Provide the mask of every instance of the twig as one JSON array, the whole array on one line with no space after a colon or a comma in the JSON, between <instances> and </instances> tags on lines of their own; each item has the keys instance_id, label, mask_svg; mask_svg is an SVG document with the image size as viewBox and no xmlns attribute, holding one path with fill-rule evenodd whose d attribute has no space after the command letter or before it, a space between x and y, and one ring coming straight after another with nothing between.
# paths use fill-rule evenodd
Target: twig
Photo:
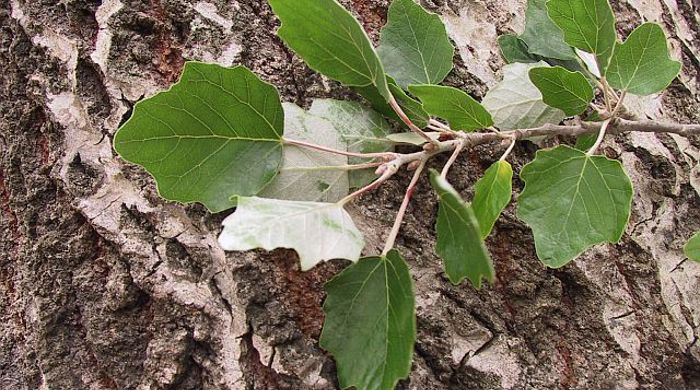
<instances>
[{"instance_id":1,"label":"twig","mask_svg":"<svg viewBox=\"0 0 700 390\"><path fill-rule=\"evenodd\" d=\"M441 175L442 178L446 178L447 174L449 170L456 160L461 152L464 148L465 144L462 140L455 148L450 158L445 165L442 170Z\"/></svg>"},{"instance_id":2,"label":"twig","mask_svg":"<svg viewBox=\"0 0 700 390\"><path fill-rule=\"evenodd\" d=\"M591 157L597 150L603 141L606 134L607 129L613 118L610 118L603 122L603 124L599 130L599 134L594 144L589 150L586 154Z\"/></svg>"},{"instance_id":3,"label":"twig","mask_svg":"<svg viewBox=\"0 0 700 390\"><path fill-rule=\"evenodd\" d=\"M383 184L387 180L391 177L398 172L399 166L395 164L391 164L384 167L383 172L380 177L373 182L366 186L348 195L339 201L338 202L339 205L343 206L351 201L356 198L366 193L374 190Z\"/></svg>"},{"instance_id":4,"label":"twig","mask_svg":"<svg viewBox=\"0 0 700 390\"><path fill-rule=\"evenodd\" d=\"M409 204L412 197L421 174L425 167L428 158L424 158L416 170L410 183L407 189L403 200L398 212L393 226L386 241L382 256L385 256L393 247Z\"/></svg>"},{"instance_id":5,"label":"twig","mask_svg":"<svg viewBox=\"0 0 700 390\"><path fill-rule=\"evenodd\" d=\"M433 145L437 146L437 141L431 138L422 130L415 125L408 117L403 110L392 95L389 104L391 107L399 117L409 128L412 131L419 135L427 141Z\"/></svg>"},{"instance_id":6,"label":"twig","mask_svg":"<svg viewBox=\"0 0 700 390\"><path fill-rule=\"evenodd\" d=\"M505 161L510 154L513 150L516 144L517 140L518 139L513 139L510 144L510 145L502 156L499 160L500 161Z\"/></svg>"},{"instance_id":7,"label":"twig","mask_svg":"<svg viewBox=\"0 0 700 390\"><path fill-rule=\"evenodd\" d=\"M283 141L285 144L298 146L310 149L318 150L324 152L341 155L353 157L373 159L374 158L390 158L392 159L396 157L396 153L392 152L374 153L359 153L344 151L310 143L304 141L300 141L291 139L283 138Z\"/></svg>"}]
</instances>

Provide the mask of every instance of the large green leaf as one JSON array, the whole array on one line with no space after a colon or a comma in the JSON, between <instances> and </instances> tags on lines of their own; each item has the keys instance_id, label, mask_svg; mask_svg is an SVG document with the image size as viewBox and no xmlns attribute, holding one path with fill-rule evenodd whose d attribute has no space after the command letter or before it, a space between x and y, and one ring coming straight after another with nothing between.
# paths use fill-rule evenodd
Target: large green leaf
<instances>
[{"instance_id":1,"label":"large green leaf","mask_svg":"<svg viewBox=\"0 0 700 390\"><path fill-rule=\"evenodd\" d=\"M356 102L330 99L318 99L313 102L309 112L314 115L325 119L333 125L334 131L338 132L347 145L346 149L351 152L362 153L375 153L391 151L394 145L385 138L392 132L390 125L375 111ZM350 172L350 186L354 188L361 187L375 179L374 168L369 170L355 171ZM348 163L355 164L367 162L367 159L351 157Z\"/></svg>"},{"instance_id":2,"label":"large green leaf","mask_svg":"<svg viewBox=\"0 0 700 390\"><path fill-rule=\"evenodd\" d=\"M594 90L584 75L579 72L571 72L564 68L556 67L533 68L529 71L529 75L532 82L540 91L543 97L543 101L550 106L560 109L569 116L579 115L584 112L594 97Z\"/></svg>"},{"instance_id":3,"label":"large green leaf","mask_svg":"<svg viewBox=\"0 0 700 390\"><path fill-rule=\"evenodd\" d=\"M480 129L487 128L493 125L493 119L487 110L478 102L466 93L458 89L446 86L426 85L411 85L408 90L420 99L426 111L435 116L441 117L449 122L451 127L456 130L469 131Z\"/></svg>"},{"instance_id":4,"label":"large green leaf","mask_svg":"<svg viewBox=\"0 0 700 390\"><path fill-rule=\"evenodd\" d=\"M523 63L533 63L539 61L538 57L529 53L527 44L522 39L515 35L511 34L499 36L498 42L501 53L507 63L514 63L518 62Z\"/></svg>"},{"instance_id":5,"label":"large green leaf","mask_svg":"<svg viewBox=\"0 0 700 390\"><path fill-rule=\"evenodd\" d=\"M575 60L576 56L571 46L564 41L564 36L562 31L549 17L546 4L548 0L528 0L528 7L526 13L526 24L524 32L520 37L527 46L529 53L546 58L550 58L562 60Z\"/></svg>"},{"instance_id":6,"label":"large green leaf","mask_svg":"<svg viewBox=\"0 0 700 390\"><path fill-rule=\"evenodd\" d=\"M516 63L506 65L503 69L503 80L495 86L487 93L482 102L483 106L492 114L496 127L503 129L517 129L538 127L548 123L558 124L567 116L564 112L545 103L539 89L530 81L529 74L530 69L549 66L545 61L532 64Z\"/></svg>"},{"instance_id":7,"label":"large green leaf","mask_svg":"<svg viewBox=\"0 0 700 390\"><path fill-rule=\"evenodd\" d=\"M357 261L364 246L364 239L349 215L339 204L310 202L290 201L252 197L239 197L237 201L237 210L223 221L224 228L218 240L223 249L233 251L244 251L260 248L267 250L279 248L288 248L295 249L299 255L302 270L308 270L322 261L339 258Z\"/></svg>"},{"instance_id":8,"label":"large green leaf","mask_svg":"<svg viewBox=\"0 0 700 390\"><path fill-rule=\"evenodd\" d=\"M684 252L687 257L691 260L695 261L700 262L700 232L696 232L687 243L684 247Z\"/></svg>"},{"instance_id":9,"label":"large green leaf","mask_svg":"<svg viewBox=\"0 0 700 390\"><path fill-rule=\"evenodd\" d=\"M483 240L477 218L471 207L465 203L453 187L434 170L431 170L430 175L432 186L439 196L440 202L436 227L437 233L436 251L443 260L446 273L451 282L457 286L467 277L476 288L481 288L482 278L486 278L489 282L493 282L495 273L491 259Z\"/></svg>"},{"instance_id":10,"label":"large green leaf","mask_svg":"<svg viewBox=\"0 0 700 390\"><path fill-rule=\"evenodd\" d=\"M681 67L681 63L670 59L666 37L661 27L653 23L646 23L636 28L623 44L617 44L606 75L611 86L618 89L623 90L635 95L650 95L664 90L679 74Z\"/></svg>"},{"instance_id":11,"label":"large green leaf","mask_svg":"<svg viewBox=\"0 0 700 390\"><path fill-rule=\"evenodd\" d=\"M401 88L397 86L395 81L389 76L387 76L388 87L399 105L408 117L417 127L422 128L428 127L429 115L423 108L422 104L406 94ZM403 124L401 120L384 98L382 97L374 86L369 86L365 87L356 87L355 90L369 101L372 107L377 111L385 116Z\"/></svg>"},{"instance_id":12,"label":"large green leaf","mask_svg":"<svg viewBox=\"0 0 700 390\"><path fill-rule=\"evenodd\" d=\"M389 9L387 23L381 32L380 45L377 51L387 73L393 77L399 86L405 89L411 84L440 84L453 67L454 48L450 41L444 25L437 14L428 12L412 0L394 0Z\"/></svg>"},{"instance_id":13,"label":"large green leaf","mask_svg":"<svg viewBox=\"0 0 700 390\"><path fill-rule=\"evenodd\" d=\"M505 161L499 161L489 167L482 178L475 185L475 192L472 204L472 208L479 223L482 238L486 238L490 234L495 223L504 209L511 200L512 194L512 183L513 171L511 165Z\"/></svg>"},{"instance_id":14,"label":"large green leaf","mask_svg":"<svg viewBox=\"0 0 700 390\"><path fill-rule=\"evenodd\" d=\"M585 250L594 245L607 242L614 243L621 239L630 215L632 195L632 185L621 164L617 161L601 156L589 156L583 152L564 145L553 149L537 151L536 159L522 169L521 176L525 183L524 190L518 199L518 216L532 228L534 234L537 253L540 259L545 265L555 268L564 266Z\"/></svg>"},{"instance_id":15,"label":"large green leaf","mask_svg":"<svg viewBox=\"0 0 700 390\"><path fill-rule=\"evenodd\" d=\"M391 95L388 88L383 67L367 35L355 18L335 0L268 0L274 12L282 23L277 35L291 48L313 69L348 86L366 86L373 85L388 102Z\"/></svg>"},{"instance_id":16,"label":"large green leaf","mask_svg":"<svg viewBox=\"0 0 700 390\"><path fill-rule=\"evenodd\" d=\"M600 70L604 75L617 38L615 24L615 17L608 0L549 0L547 3L550 19L563 30L566 43L596 56Z\"/></svg>"},{"instance_id":17,"label":"large green leaf","mask_svg":"<svg viewBox=\"0 0 700 390\"><path fill-rule=\"evenodd\" d=\"M234 205L229 198L233 195L251 196L259 192L276 174L282 159L282 137L284 126L284 115L277 90L273 86L262 81L245 67L228 68L195 62L187 62L179 82L168 90L136 104L132 117L119 129L114 140L114 149L126 160L143 166L156 180L160 195L166 199L185 203L200 202L213 212L222 211Z\"/></svg>"},{"instance_id":18,"label":"large green leaf","mask_svg":"<svg viewBox=\"0 0 700 390\"><path fill-rule=\"evenodd\" d=\"M348 171L343 167L349 163L346 156L318 151L293 145L285 145L284 150L284 159L280 173L258 196L265 198L305 201L335 202L346 196L349 191ZM285 138L308 142L327 147L340 150L346 150L348 145L331 123L324 119L310 114L294 104L290 103L284 103L285 121Z\"/></svg>"},{"instance_id":19,"label":"large green leaf","mask_svg":"<svg viewBox=\"0 0 700 390\"><path fill-rule=\"evenodd\" d=\"M353 386L358 390L393 390L398 381L409 374L416 335L415 312L415 300L412 281L407 265L398 252L392 250L384 257L365 258L345 270L326 284L327 297L323 306L326 316L319 346L332 353L336 361L340 387L344 389Z\"/></svg>"}]
</instances>

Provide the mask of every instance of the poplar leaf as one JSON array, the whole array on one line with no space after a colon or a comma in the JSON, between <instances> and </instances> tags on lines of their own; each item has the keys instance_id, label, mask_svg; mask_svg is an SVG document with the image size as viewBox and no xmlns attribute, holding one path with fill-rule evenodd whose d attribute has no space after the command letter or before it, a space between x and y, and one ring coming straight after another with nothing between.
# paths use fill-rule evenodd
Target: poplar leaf
<instances>
[{"instance_id":1,"label":"poplar leaf","mask_svg":"<svg viewBox=\"0 0 700 390\"><path fill-rule=\"evenodd\" d=\"M615 24L615 17L608 0L549 0L547 4L548 12L551 19L563 31L565 40L569 45L595 55L597 59L599 69L604 75L606 70L617 39Z\"/></svg>"},{"instance_id":2,"label":"poplar leaf","mask_svg":"<svg viewBox=\"0 0 700 390\"><path fill-rule=\"evenodd\" d=\"M513 171L511 165L505 161L499 161L489 167L482 178L475 185L475 192L471 207L472 207L479 224L482 239L485 239L491 232L496 221L511 200L512 194L512 185Z\"/></svg>"},{"instance_id":3,"label":"poplar leaf","mask_svg":"<svg viewBox=\"0 0 700 390\"><path fill-rule=\"evenodd\" d=\"M515 129L539 127L547 123L559 124L566 116L564 112L545 103L539 90L531 81L529 77L530 69L550 66L544 62L540 62L533 64L515 63L507 65L503 68L503 80L491 89L483 99L482 104L493 116L496 127L503 129Z\"/></svg>"},{"instance_id":4,"label":"poplar leaf","mask_svg":"<svg viewBox=\"0 0 700 390\"><path fill-rule=\"evenodd\" d=\"M428 12L413 0L394 0L389 8L387 25L381 30L380 45L377 51L387 73L393 76L399 86L405 89L411 84L440 84L452 69L453 65L454 47L451 43L445 27L438 15Z\"/></svg>"},{"instance_id":5,"label":"poplar leaf","mask_svg":"<svg viewBox=\"0 0 700 390\"><path fill-rule=\"evenodd\" d=\"M446 86L426 85L411 85L408 90L420 99L426 111L431 114L447 120L452 128L456 130L471 131L489 127L493 125L493 119L487 110L478 102L466 93L458 89Z\"/></svg>"},{"instance_id":6,"label":"poplar leaf","mask_svg":"<svg viewBox=\"0 0 700 390\"><path fill-rule=\"evenodd\" d=\"M575 60L576 56L571 46L564 41L564 36L562 31L549 17L546 4L548 0L528 0L528 5L526 13L526 24L524 32L520 37L527 47L529 53L546 58L565 60Z\"/></svg>"},{"instance_id":7,"label":"poplar leaf","mask_svg":"<svg viewBox=\"0 0 700 390\"><path fill-rule=\"evenodd\" d=\"M681 63L670 59L666 37L661 27L654 23L646 23L636 28L629 36L625 42L617 45L607 72L606 76L611 86L629 93L642 96L654 94L666 89L679 74L681 67Z\"/></svg>"},{"instance_id":8,"label":"poplar leaf","mask_svg":"<svg viewBox=\"0 0 700 390\"><path fill-rule=\"evenodd\" d=\"M381 115L357 102L331 99L317 99L312 104L309 113L318 117L323 118L332 124L333 128L339 133L341 138L346 144L346 150L358 153L375 153L391 151L394 145L385 138L393 131L390 126ZM350 187L355 188L361 187L370 182L376 177L374 173L374 169L349 172ZM348 161L351 164L364 163L368 160L351 156Z\"/></svg>"},{"instance_id":9,"label":"poplar leaf","mask_svg":"<svg viewBox=\"0 0 700 390\"><path fill-rule=\"evenodd\" d=\"M388 88L383 67L367 35L355 18L335 0L268 0L274 12L283 23L276 34L313 69L348 86L374 86L382 97L388 102L391 95Z\"/></svg>"},{"instance_id":10,"label":"poplar leaf","mask_svg":"<svg viewBox=\"0 0 700 390\"><path fill-rule=\"evenodd\" d=\"M155 178L160 195L165 199L185 203L200 202L213 212L219 212L235 206L230 197L234 195L250 196L256 194L275 177L282 159L282 136L284 128L284 115L276 87L262 81L246 67L225 68L217 65L188 62L179 81L168 90L136 104L131 118L119 129L114 139L114 147L117 153L127 161L141 165Z\"/></svg>"},{"instance_id":11,"label":"poplar leaf","mask_svg":"<svg viewBox=\"0 0 700 390\"><path fill-rule=\"evenodd\" d=\"M358 260L365 244L362 235L356 227L348 213L337 203L302 202L250 197L238 197L236 211L223 221L224 228L219 238L219 243L224 250L233 251L245 251L260 248L267 250L279 248L288 248L296 250L300 258L301 268L305 272L320 262L333 259L346 259L354 262Z\"/></svg>"},{"instance_id":12,"label":"poplar leaf","mask_svg":"<svg viewBox=\"0 0 700 390\"><path fill-rule=\"evenodd\" d=\"M589 156L583 152L564 145L556 148L538 151L534 160L523 168L520 176L526 184L524 190L518 199L518 217L531 227L534 234L536 250L539 258L547 267L558 268L564 266L583 252L594 245L602 243L616 243L621 239L630 215L632 196L632 185L620 162L601 156Z\"/></svg>"},{"instance_id":13,"label":"poplar leaf","mask_svg":"<svg viewBox=\"0 0 700 390\"><path fill-rule=\"evenodd\" d=\"M484 243L477 218L471 206L465 203L453 187L434 170L430 170L430 178L433 188L438 194L440 201L436 228L437 232L436 251L443 260L447 276L453 284L458 285L467 277L476 288L481 287L483 277L492 283L494 279L495 273L491 259Z\"/></svg>"},{"instance_id":14,"label":"poplar leaf","mask_svg":"<svg viewBox=\"0 0 700 390\"><path fill-rule=\"evenodd\" d=\"M568 116L572 116L580 114L584 112L594 97L594 91L587 79L581 72L571 72L564 68L559 66L547 68L534 68L529 71L529 75L532 82L540 91L543 97L543 101L550 106L560 109Z\"/></svg>"},{"instance_id":15,"label":"poplar leaf","mask_svg":"<svg viewBox=\"0 0 700 390\"><path fill-rule=\"evenodd\" d=\"M415 300L412 281L407 264L397 251L392 250L384 257L371 257L362 259L356 264L352 265L326 284L327 297L323 306L326 316L320 342L320 346L331 353L337 362L338 380L341 388L345 389L353 386L358 390L393 390L400 379L406 378L409 374L416 335Z\"/></svg>"},{"instance_id":16,"label":"poplar leaf","mask_svg":"<svg viewBox=\"0 0 700 390\"><path fill-rule=\"evenodd\" d=\"M695 261L700 262L700 232L696 232L693 236L687 243L684 248L684 252L687 257L691 260Z\"/></svg>"},{"instance_id":17,"label":"poplar leaf","mask_svg":"<svg viewBox=\"0 0 700 390\"><path fill-rule=\"evenodd\" d=\"M527 44L518 36L511 34L499 36L498 42L501 53L507 63L514 63L518 62L523 63L532 63L540 61L537 57L529 53Z\"/></svg>"},{"instance_id":18,"label":"poplar leaf","mask_svg":"<svg viewBox=\"0 0 700 390\"><path fill-rule=\"evenodd\" d=\"M401 88L397 86L395 81L389 76L387 76L388 85L391 92L400 106L408 117L417 127L422 128L427 127L429 119L429 114L423 109L422 104L406 94ZM401 120L383 97L378 93L376 88L372 86L366 87L358 87L354 88L358 93L367 99L375 110L386 117L394 120L399 123L404 124Z\"/></svg>"},{"instance_id":19,"label":"poplar leaf","mask_svg":"<svg viewBox=\"0 0 700 390\"><path fill-rule=\"evenodd\" d=\"M305 201L336 202L346 196L349 191L348 171L344 167L349 163L346 156L318 151L293 145L285 145L283 163L279 174L258 196L265 198ZM346 150L346 143L335 129L333 124L322 118L310 114L294 104L290 103L283 103L285 115L285 138L300 141L310 142L315 144L340 150Z\"/></svg>"}]
</instances>

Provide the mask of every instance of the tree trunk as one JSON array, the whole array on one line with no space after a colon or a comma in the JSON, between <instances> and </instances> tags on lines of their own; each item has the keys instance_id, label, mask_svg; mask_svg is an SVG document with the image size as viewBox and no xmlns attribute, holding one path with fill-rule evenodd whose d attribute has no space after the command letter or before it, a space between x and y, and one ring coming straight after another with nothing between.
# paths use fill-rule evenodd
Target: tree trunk
<instances>
[{"instance_id":1,"label":"tree trunk","mask_svg":"<svg viewBox=\"0 0 700 390\"><path fill-rule=\"evenodd\" d=\"M116 157L110 139L135 102L175 82L186 59L245 65L278 87L285 100L307 105L316 97L357 98L340 86L313 73L273 34L278 23L263 0L42 0L3 0L0 16L0 389L337 389L334 360L317 346L322 322L323 283L346 264L335 260L302 274L294 251L224 253L215 242L223 215L211 215L198 205L182 206L160 200L150 176ZM536 258L531 232L515 218L511 204L489 241L498 276L496 283L478 292L467 283L454 288L446 279L433 249L436 200L423 178L397 244L411 265L417 293L418 337L411 376L398 389L700 389L700 347L697 343L700 320L700 265L685 261L681 247L693 231L700 230L699 139L649 134L628 134L606 141L603 153L622 160L636 187L631 221L621 244L596 247L559 271L544 268ZM502 62L495 42L498 34L523 30L525 0L424 0L423 5L443 15L458 50L448 83L481 97L498 79ZM683 76L661 97L630 100L630 111L638 116L700 123L700 42L698 2L689 0L613 1L623 36L642 20L659 21L671 36L674 55L684 61ZM409 176L402 174L352 208L369 242L366 253L376 252L388 232ZM476 178L500 153L481 147L458 161L449 180L467 197ZM387 0L343 0L376 39L386 16ZM533 144L519 144L513 158L516 171L533 157Z\"/></svg>"}]
</instances>

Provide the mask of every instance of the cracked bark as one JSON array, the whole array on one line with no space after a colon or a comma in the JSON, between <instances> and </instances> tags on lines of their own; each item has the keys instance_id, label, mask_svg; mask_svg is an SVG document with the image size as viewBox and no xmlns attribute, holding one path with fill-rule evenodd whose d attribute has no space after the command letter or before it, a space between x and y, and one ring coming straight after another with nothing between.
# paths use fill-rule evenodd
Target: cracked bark
<instances>
[{"instance_id":1,"label":"cracked bark","mask_svg":"<svg viewBox=\"0 0 700 390\"><path fill-rule=\"evenodd\" d=\"M0 389L336 389L334 363L317 344L322 322L323 283L345 264L336 261L301 274L293 251L224 254L215 241L223 215L208 215L201 206L182 206L159 201L151 179L144 172L117 159L111 149L111 136L139 98L165 88L177 78L185 58L246 65L277 86L286 100L307 106L313 97L355 98L344 89L311 72L272 35L277 23L263 0L37 1L5 0L0 10L0 117ZM515 219L511 205L488 241L498 271L497 283L480 291L449 285L433 252L436 202L422 179L397 244L410 263L416 281L419 335L411 378L400 385L400 389L635 389L700 388L698 329L700 322L699 266L682 260L681 245L700 226L698 165L700 141L671 135L627 134L607 141L602 151L621 160L632 177L636 191L632 221L621 244L597 247L562 270L545 270L536 259L530 231ZM674 52L685 64L682 77L661 97L630 100L629 109L639 117L700 123L698 92L700 40L697 5L689 0L614 1L622 35L642 20L659 21L671 35ZM497 34L522 30L525 1L486 1L432 0L423 3L443 15L458 49L456 67L447 82L480 97L497 79L501 62L495 44ZM368 253L380 250L410 175L403 172L352 210L369 240ZM500 153L483 147L460 157L449 176L458 191L469 197L471 184ZM375 39L385 17L387 1L345 0ZM514 150L516 171L533 156L534 146L522 143Z\"/></svg>"}]
</instances>

